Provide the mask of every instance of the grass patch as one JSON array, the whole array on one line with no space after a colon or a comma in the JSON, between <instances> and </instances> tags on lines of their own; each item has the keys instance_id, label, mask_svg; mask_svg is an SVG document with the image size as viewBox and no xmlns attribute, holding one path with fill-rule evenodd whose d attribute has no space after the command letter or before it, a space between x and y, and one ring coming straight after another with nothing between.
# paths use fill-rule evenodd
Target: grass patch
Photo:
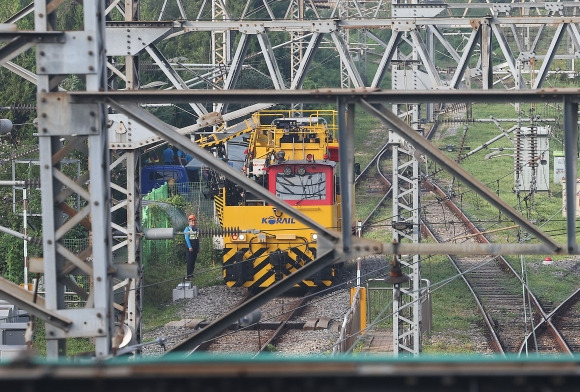
<instances>
[{"instance_id":1,"label":"grass patch","mask_svg":"<svg viewBox=\"0 0 580 392\"><path fill-rule=\"evenodd\" d=\"M68 356L85 356L90 357L94 355L94 345L91 338L70 338L66 340L66 351ZM45 323L42 319L34 318L34 348L38 356L42 357L46 357L47 351L46 346L47 342L46 337Z\"/></svg>"},{"instance_id":2,"label":"grass patch","mask_svg":"<svg viewBox=\"0 0 580 392\"><path fill-rule=\"evenodd\" d=\"M444 331L453 329L467 331L473 323L479 321L479 315L473 311L476 309L476 304L461 277L457 276L457 272L449 260L444 256L434 256L423 259L422 263L422 277L429 280L433 286L431 297L432 297L433 332ZM454 279L448 280L453 277Z\"/></svg>"},{"instance_id":3,"label":"grass patch","mask_svg":"<svg viewBox=\"0 0 580 392\"><path fill-rule=\"evenodd\" d=\"M169 261L155 260L147 264L144 270L144 305L143 310L144 330L149 331L176 319L175 315L181 305L173 303L173 291L179 283L183 282L186 272L185 252L182 261ZM220 256L212 246L211 238L203 238L201 242L201 251L196 262L194 284L200 288L216 285L223 284L221 263L218 261ZM182 246L182 244L175 245Z\"/></svg>"},{"instance_id":4,"label":"grass patch","mask_svg":"<svg viewBox=\"0 0 580 392\"><path fill-rule=\"evenodd\" d=\"M481 318L477 311L476 303L463 281L449 260L444 256L433 256L422 259L422 278L428 279L432 285L432 327L430 332L424 336L422 349L424 354L461 354L472 353L477 350L476 344L470 336L473 329L479 323Z\"/></svg>"},{"instance_id":5,"label":"grass patch","mask_svg":"<svg viewBox=\"0 0 580 392\"><path fill-rule=\"evenodd\" d=\"M543 265L542 260L538 260L538 257L533 257L528 256L523 259L526 265L527 284L541 302L546 305L551 304L557 305L572 294L573 291L580 287L580 279L575 271L577 263L570 260L566 261L563 256L553 256L554 261L552 265Z\"/></svg>"}]
</instances>

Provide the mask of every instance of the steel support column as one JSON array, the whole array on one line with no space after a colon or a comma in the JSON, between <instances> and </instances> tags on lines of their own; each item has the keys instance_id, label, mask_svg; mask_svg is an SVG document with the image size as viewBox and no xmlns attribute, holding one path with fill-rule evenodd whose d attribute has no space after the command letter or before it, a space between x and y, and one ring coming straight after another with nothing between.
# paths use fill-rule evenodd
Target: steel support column
<instances>
[{"instance_id":1,"label":"steel support column","mask_svg":"<svg viewBox=\"0 0 580 392\"><path fill-rule=\"evenodd\" d=\"M419 166L418 162L414 157L414 148L401 138L393 146L393 184L392 188L393 202L393 242L399 244L405 242L420 243L419 213L420 209L420 201ZM419 302L420 296L420 254L407 255L395 254L397 261L401 264L402 270L409 278L408 282L395 283L395 289L393 293L393 348L395 357L401 353L419 354L421 350L421 339L420 326L421 318Z\"/></svg>"},{"instance_id":2,"label":"steel support column","mask_svg":"<svg viewBox=\"0 0 580 392\"><path fill-rule=\"evenodd\" d=\"M102 1L88 1L83 4L84 21L83 30L66 32L63 43L43 43L37 45L38 97L37 101L39 125L40 166L42 181L42 217L45 299L46 309L71 320L72 324L66 328L60 328L50 324L46 324L47 356L51 359L66 354L66 338L89 337L94 339L95 357L104 358L111 354L114 323L111 266L112 258L110 220L109 155L106 128L107 117L105 104L99 102L70 106L62 93L57 93L59 80L73 73L84 79L87 91L106 91L105 9ZM84 308L67 309L64 296L67 277L72 270L69 266L71 262L89 274L91 282L91 294ZM56 18L58 7L51 0L35 1L35 28L37 32L57 31ZM88 178L71 178L62 170L61 163L68 154L76 151L86 158L84 164L89 172ZM81 254L76 255L64 246L64 238L82 222L90 238L88 247ZM83 199L83 208L76 212L65 207L66 199L76 193Z\"/></svg>"}]
</instances>

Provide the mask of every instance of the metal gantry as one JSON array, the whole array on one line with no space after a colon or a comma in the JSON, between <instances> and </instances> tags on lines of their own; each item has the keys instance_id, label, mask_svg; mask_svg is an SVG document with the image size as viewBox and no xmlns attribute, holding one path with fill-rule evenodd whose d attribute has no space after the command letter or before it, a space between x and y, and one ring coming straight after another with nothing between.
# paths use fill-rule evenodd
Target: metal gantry
<instances>
[{"instance_id":1,"label":"metal gantry","mask_svg":"<svg viewBox=\"0 0 580 392\"><path fill-rule=\"evenodd\" d=\"M52 357L66 354L65 339L76 337L95 337L95 355L101 359L114 353L119 336L114 322L120 320L130 324L140 340L140 278L142 273L139 174L139 150L162 140L171 141L200 157L204 154L184 136L222 122L238 120L252 112L281 102L336 102L344 116L343 130L348 141L354 130L354 104L358 104L384 122L409 144L453 173L541 241L540 245L528 246L456 248L456 253L497 252L577 253L574 219L568 218L568 242L564 247L555 242L437 151L382 105L388 103L423 105L460 99L459 88L479 89L490 93L466 98L471 101L506 99L494 95L492 89L500 84L508 89L530 90L543 89L553 72L575 74L573 65L568 71L556 70L553 62L564 60L574 65L580 51L578 2L480 3L443 3L325 2L290 3L287 9L304 9L302 16L289 12L278 15L268 2L258 6L249 0L240 14L238 5L214 0L209 19L203 11L206 1L193 11L191 5L175 0L179 15L168 21L166 9L174 2L166 0L157 21L141 21L138 1L98 1L82 3L83 27L76 31L59 31L55 16L62 10L59 1L39 0L0 25L0 39L7 43L0 48L0 65L38 85L39 144L42 185L44 275L47 294L43 314L51 314L47 328L48 354ZM214 42L210 75L191 78L186 67L163 54L160 43L188 34L213 34ZM439 248L417 243L375 244L328 232L309 221L328 242L325 262L370 253L416 254L444 252ZM314 57L322 54L340 59L355 91L294 94L308 78ZM180 130L155 118L136 103L189 103L197 120ZM227 93L238 86L247 59L259 60L276 94ZM149 56L164 78L158 82L181 94L169 95L157 89L152 96L140 95L140 57ZM560 94L564 106L566 157L577 155L577 97L570 94ZM409 96L395 92L382 96L372 94L406 74L393 61L413 63L412 79L422 84ZM75 227L84 226L91 238L89 246L77 255L63 245L63 240ZM81 154L87 174L74 179L61 171L61 163L71 151ZM62 92L58 82L71 73L83 79L86 95ZM85 309L65 309L64 286L72 287L88 299ZM36 44L36 74L16 64L12 59ZM290 48L305 48L300 56L296 55L290 76L281 63L279 53ZM360 62L372 54L378 62L370 83L365 83ZM354 29L365 35L365 56L353 56L353 49L359 49L346 32ZM66 276L78 272L91 277L91 289L75 286ZM19 31L14 23L34 13L35 31ZM568 215L575 214L574 182L566 183ZM76 212L65 207L68 197L80 197L83 206ZM576 178L575 160L566 159L566 178ZM113 289L128 293L128 300L114 305ZM111 214L122 210L127 222L113 222ZM215 95L191 94L198 90L216 88ZM513 94L513 102L540 97ZM111 181L111 170L123 173L118 182ZM21 302L38 311L23 292ZM257 39L259 50L253 54L249 41ZM235 102L247 105L230 111L227 104ZM122 263L113 262L113 254L124 254ZM220 169L220 164L208 159L207 164ZM437 90L433 96L417 90ZM341 9L357 10L351 13L336 13ZM352 146L345 147L342 154L350 154ZM13 291L0 287L0 295ZM288 214L304 219L289 209ZM350 216L347 206L342 216ZM412 150L400 149L403 155ZM223 62L217 52L224 53ZM245 186L251 185L236 177Z\"/></svg>"}]
</instances>

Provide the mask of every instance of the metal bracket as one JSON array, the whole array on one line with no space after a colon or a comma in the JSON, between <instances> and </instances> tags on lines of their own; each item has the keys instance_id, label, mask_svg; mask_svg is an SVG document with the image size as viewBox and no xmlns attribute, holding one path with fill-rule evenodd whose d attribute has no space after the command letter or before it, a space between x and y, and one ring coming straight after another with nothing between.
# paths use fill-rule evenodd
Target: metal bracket
<instances>
[{"instance_id":1,"label":"metal bracket","mask_svg":"<svg viewBox=\"0 0 580 392\"><path fill-rule=\"evenodd\" d=\"M63 92L56 93L39 93L38 114L42 119L42 128L39 129L39 136L48 136L55 135L62 136L66 130L70 136L85 135L92 135L97 134L98 130L95 124L98 119L98 114L96 108L96 104L84 104L72 103L68 94ZM62 124L69 124L63 128Z\"/></svg>"},{"instance_id":2,"label":"metal bracket","mask_svg":"<svg viewBox=\"0 0 580 392\"><path fill-rule=\"evenodd\" d=\"M37 73L40 75L57 75L80 74L96 74L99 68L100 51L99 47L99 43L94 33L84 31L64 32L64 40L58 44L50 43L39 43L37 46Z\"/></svg>"}]
</instances>

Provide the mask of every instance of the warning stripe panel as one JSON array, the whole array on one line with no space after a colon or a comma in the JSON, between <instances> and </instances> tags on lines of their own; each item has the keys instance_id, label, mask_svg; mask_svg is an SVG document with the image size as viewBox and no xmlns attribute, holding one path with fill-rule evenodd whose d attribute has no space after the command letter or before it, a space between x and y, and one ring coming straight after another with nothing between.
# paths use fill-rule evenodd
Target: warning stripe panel
<instances>
[{"instance_id":1,"label":"warning stripe panel","mask_svg":"<svg viewBox=\"0 0 580 392\"><path fill-rule=\"evenodd\" d=\"M281 269L277 271L275 265L271 257L272 252L279 250L279 244L272 244L271 248L260 248L252 252L247 248L224 248L223 257L224 270L223 275L226 280L226 284L231 287L237 286L261 288L265 288L293 273L302 266L315 258L316 248L305 248L302 246L292 247L283 254L288 258ZM236 254L239 250L244 252L243 258L244 262L251 263L251 273L252 279L241 283L234 279L226 277L225 267L234 265L236 261ZM307 279L296 285L297 287L310 288L322 285L328 287L332 285L332 279L317 280Z\"/></svg>"}]
</instances>

